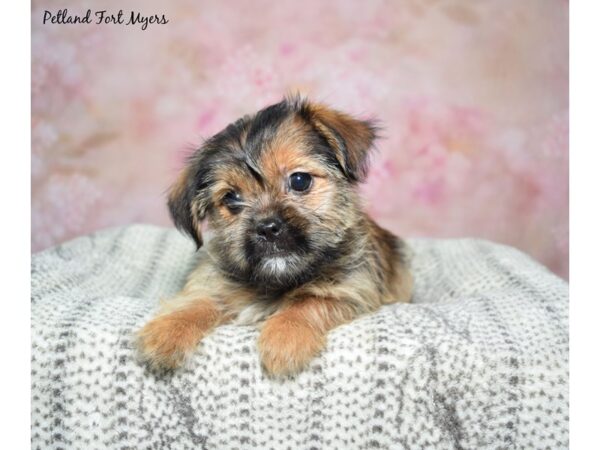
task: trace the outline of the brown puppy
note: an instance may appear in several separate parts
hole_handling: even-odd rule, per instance
[[[139,345],[142,356],[154,367],[175,368],[196,348],[200,340],[216,326],[227,321],[260,326],[258,348],[264,369],[272,376],[293,375],[302,370],[325,346],[328,331],[363,314],[375,311],[383,304],[410,301],[413,280],[408,269],[407,252],[404,242],[380,227],[362,211],[356,185],[366,177],[368,154],[376,135],[371,123],[299,98],[288,99],[240,119],[210,139],[192,156],[169,195],[169,207],[175,224],[194,239],[198,247],[202,246],[201,223],[205,218],[215,234],[203,250],[199,265],[191,274],[185,287],[176,297],[164,302],[158,315],[139,332]]]

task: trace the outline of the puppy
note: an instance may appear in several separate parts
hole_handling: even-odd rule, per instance
[[[199,248],[203,245],[201,223],[206,219],[215,236],[205,246],[198,265],[179,294],[162,304],[160,311],[138,334],[140,354],[154,367],[171,369],[181,365],[213,327],[228,322],[259,326],[258,350],[267,375],[278,377],[298,374],[325,348],[328,331],[359,316],[375,311],[383,304],[410,301],[413,281],[408,266],[408,250],[404,242],[379,226],[362,211],[356,185],[366,177],[369,152],[376,137],[374,124],[300,98],[287,98],[281,102],[238,120],[208,140],[192,156],[170,191],[168,203],[172,218],[178,228],[191,236]]]

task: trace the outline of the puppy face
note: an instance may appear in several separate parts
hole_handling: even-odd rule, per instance
[[[349,244],[361,215],[355,185],[366,176],[368,152],[375,137],[375,128],[368,122],[360,121],[337,111],[299,99],[287,99],[260,111],[256,115],[240,119],[207,141],[192,157],[170,192],[169,205],[175,224],[194,238],[198,246],[202,245],[200,225],[205,217],[214,233],[208,252],[230,277],[246,284],[274,290],[288,289],[309,281],[352,250]]]

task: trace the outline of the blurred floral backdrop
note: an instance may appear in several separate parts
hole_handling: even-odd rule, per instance
[[[234,119],[280,99],[288,91],[298,91],[360,116],[378,116],[385,128],[363,195],[370,211],[383,225],[403,236],[480,237],[515,246],[534,256],[563,277],[568,277],[568,1],[558,0],[487,0],[483,3],[457,0],[339,1],[128,1],[62,1],[69,14],[85,14],[86,10],[166,15],[167,25],[150,24],[145,31],[138,25],[101,24],[41,24],[45,9],[57,13],[57,2],[33,0],[32,7],[32,246],[35,251],[101,228],[135,222],[169,225],[164,195],[187,151]]]

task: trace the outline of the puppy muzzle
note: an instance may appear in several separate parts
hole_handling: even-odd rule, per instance
[[[285,231],[284,228],[285,225],[281,219],[277,217],[269,217],[258,222],[256,226],[256,233],[259,239],[263,239],[269,242],[276,242],[281,234]]]

